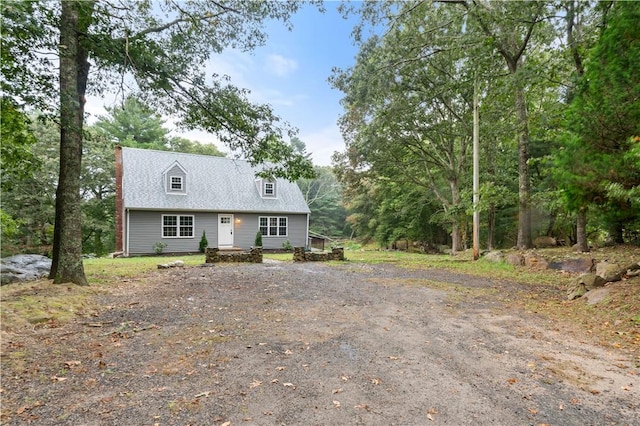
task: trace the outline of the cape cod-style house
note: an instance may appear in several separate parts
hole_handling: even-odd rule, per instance
[[[257,172],[247,161],[210,156],[120,147],[116,147],[116,250],[128,255],[152,254],[159,243],[167,253],[196,253],[204,231],[210,247],[225,249],[248,249],[254,245],[257,232],[261,231],[263,249],[281,249],[287,240],[293,246],[306,246],[308,237],[309,209],[297,184],[283,179],[263,179],[256,176]]]

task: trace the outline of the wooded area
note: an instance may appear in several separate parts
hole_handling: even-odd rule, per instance
[[[214,146],[168,136],[161,116],[174,116],[185,129],[201,129],[218,135],[225,147],[255,163],[271,162],[273,175],[297,180],[312,211],[310,226],[312,231],[329,236],[349,236],[390,246],[400,238],[420,242],[425,246],[450,245],[455,252],[471,245],[473,102],[475,86],[480,99],[480,203],[482,248],[511,247],[530,248],[536,236],[551,236],[588,252],[590,244],[621,243],[640,244],[640,25],[640,3],[623,1],[499,2],[447,0],[437,1],[344,3],[343,14],[359,14],[362,23],[353,30],[359,53],[351,69],[335,69],[328,82],[343,93],[344,112],[339,121],[346,149],[334,155],[334,167],[314,167],[294,128],[275,115],[270,106],[249,103],[245,90],[232,86],[221,76],[208,76],[192,63],[201,63],[226,47],[250,50],[265,41],[263,25],[266,20],[287,20],[301,6],[297,3],[261,2],[123,2],[121,8],[102,1],[10,2],[2,3],[2,251],[52,245],[54,264],[51,276],[56,282],[87,283],[82,268],[82,254],[104,255],[114,248],[113,148],[115,144],[223,156]],[[89,127],[84,123],[84,98],[87,93],[126,92],[121,104]],[[174,18],[163,20],[153,12],[155,6]]]
[[[360,5],[344,5],[344,13],[360,13],[363,22],[354,32],[361,51],[353,68],[335,70],[330,82],[344,93],[341,121],[346,150],[335,155],[337,173],[344,188],[350,223],[361,238],[375,239],[382,244],[402,239],[452,245],[453,251],[470,246],[470,220],[473,209],[471,153],[474,82],[478,84],[480,100],[480,205],[484,248],[504,247],[530,248],[536,235],[554,236],[587,252],[589,243],[638,243],[640,239],[640,31],[640,2],[556,2],[489,2],[448,0],[428,2],[367,2]],[[366,27],[376,30],[368,35]]]

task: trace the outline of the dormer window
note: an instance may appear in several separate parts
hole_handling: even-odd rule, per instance
[[[164,184],[166,193],[169,194],[186,195],[187,191],[187,173],[185,169],[176,161],[168,168],[167,168],[163,174]]]
[[[277,198],[277,194],[276,181],[272,180],[267,180],[260,178],[256,180],[256,186],[262,198]]]
[[[181,176],[171,176],[170,178],[170,182],[171,190],[174,191],[182,191],[183,189],[183,177]]]

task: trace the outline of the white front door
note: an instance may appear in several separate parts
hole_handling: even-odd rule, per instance
[[[232,247],[234,242],[233,235],[233,215],[228,215],[218,214],[218,247]]]

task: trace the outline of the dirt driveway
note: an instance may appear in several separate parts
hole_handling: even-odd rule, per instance
[[[435,270],[412,271],[388,265],[269,263],[254,265],[230,265],[161,271],[101,297],[102,310],[96,317],[80,319],[59,328],[35,329],[38,348],[21,357],[13,356],[26,348],[22,341],[3,342],[3,359],[14,362],[11,373],[2,369],[3,424],[55,425],[544,425],[640,425],[640,371],[623,355],[581,342],[581,336],[567,339],[561,330],[531,313],[506,311],[497,299],[513,285]],[[25,359],[21,373],[15,370],[15,359]]]

